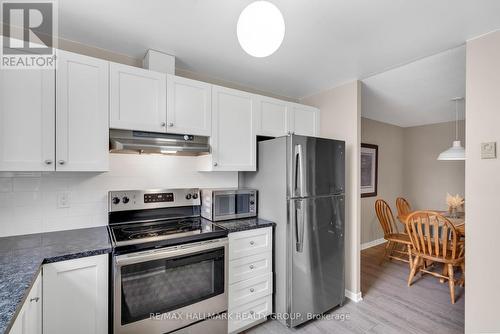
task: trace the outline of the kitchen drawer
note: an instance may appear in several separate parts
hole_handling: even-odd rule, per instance
[[[273,290],[273,282],[272,273],[268,273],[263,275],[249,279],[233,284],[229,286],[229,296],[228,307],[231,309],[255,300],[266,296],[272,294]]]
[[[272,252],[266,252],[244,257],[229,261],[229,284],[237,283],[238,282],[272,272]]]
[[[263,228],[239,232],[231,233],[229,235],[229,260],[235,259],[260,253],[272,251],[272,228],[268,227],[269,228]]]
[[[229,333],[237,333],[265,320],[267,316],[272,313],[272,295],[268,295],[233,309],[230,309],[229,321],[228,323]]]

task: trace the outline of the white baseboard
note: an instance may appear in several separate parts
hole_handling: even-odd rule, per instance
[[[361,250],[363,250],[369,248],[385,243],[387,241],[383,238],[381,238],[365,243],[361,244]]]
[[[361,292],[355,293],[351,291],[346,289],[345,292],[345,296],[351,300],[357,303],[358,302],[362,301],[362,294]]]

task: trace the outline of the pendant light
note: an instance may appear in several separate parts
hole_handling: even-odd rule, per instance
[[[282,13],[275,5],[267,1],[255,1],[247,6],[240,14],[237,24],[237,34],[238,40],[243,50],[252,56],[261,58],[266,57],[274,53],[281,46],[285,33],[285,25]]]
[[[455,125],[455,139],[453,142],[452,147],[443,152],[438,156],[437,160],[466,160],[465,153],[465,149],[462,147],[461,142],[458,138],[458,105],[459,101],[463,100],[462,96],[451,99],[455,102],[455,112],[456,116]]]

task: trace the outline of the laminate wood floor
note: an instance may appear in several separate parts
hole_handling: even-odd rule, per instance
[[[450,301],[448,282],[441,284],[438,279],[429,275],[417,275],[412,286],[407,286],[407,280],[409,268],[405,263],[397,262],[386,262],[382,265],[379,264],[383,252],[384,244],[362,251],[361,258],[361,282],[363,297],[363,301],[356,303],[347,300],[345,305],[332,310],[329,314],[342,314],[349,315],[349,320],[328,320],[324,319],[312,321],[292,330],[285,327],[275,320],[270,320],[245,332],[246,334],[281,333],[302,333],[307,334],[340,333],[381,333],[385,334],[418,333],[464,333],[464,288],[456,287],[456,302],[453,306]]]

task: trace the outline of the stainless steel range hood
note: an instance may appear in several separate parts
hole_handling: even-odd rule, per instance
[[[188,135],[159,133],[125,130],[118,130],[112,129],[110,132],[110,152],[117,153],[161,154],[174,155],[183,155],[194,156],[208,154],[210,151],[208,137]]]

